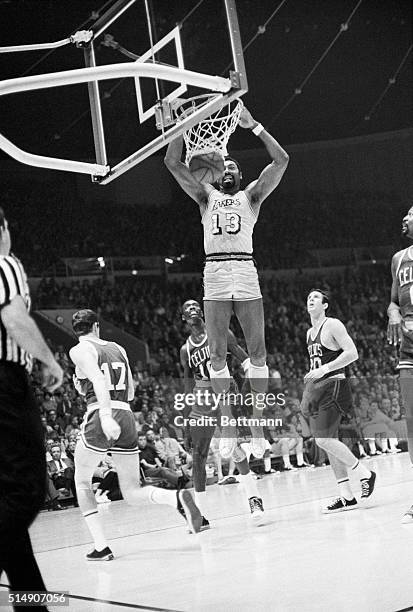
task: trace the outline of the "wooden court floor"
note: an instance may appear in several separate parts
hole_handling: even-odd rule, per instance
[[[62,610],[100,612],[136,610],[214,612],[309,611],[336,612],[394,612],[413,608],[413,525],[402,525],[399,518],[413,502],[413,473],[407,453],[371,459],[368,463],[378,474],[376,490],[368,506],[340,514],[322,515],[319,508],[337,493],[330,467],[266,476],[257,483],[266,509],[266,523],[259,527],[252,525],[245,496],[240,484],[208,487],[209,518],[212,530],[196,535],[187,534],[183,520],[172,508],[150,505],[131,508],[122,501],[100,506],[110,544],[116,557],[112,562],[87,562],[84,557],[91,547],[89,536],[78,509],[73,508],[60,512],[41,512],[31,531],[35,551],[48,588],[70,591],[70,606],[65,608],[49,607],[54,611]],[[354,478],[354,489],[358,494],[359,484]]]

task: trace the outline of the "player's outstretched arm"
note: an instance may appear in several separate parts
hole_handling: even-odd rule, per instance
[[[308,372],[304,378],[305,381],[312,380],[317,380],[329,373],[345,367],[349,365],[358,359],[358,351],[352,339],[349,335],[345,326],[340,320],[331,318],[329,321],[329,326],[328,330],[342,352],[338,357],[329,363]]]
[[[183,190],[194,200],[200,205],[201,209],[206,206],[208,196],[212,188],[210,185],[204,185],[197,181],[191,173],[188,167],[181,160],[183,144],[183,140],[182,135],[169,143],[164,160],[166,166]]]
[[[244,107],[241,112],[239,123],[241,128],[256,130],[256,134],[263,142],[272,160],[270,164],[264,168],[258,179],[249,184],[245,191],[249,197],[252,207],[258,211],[261,204],[278,185],[287,167],[289,161],[289,157],[287,153],[276,140],[273,136],[266,131],[261,124],[254,119],[249,111]]]
[[[389,344],[396,346],[400,343],[402,338],[401,327],[402,319],[398,302],[397,280],[396,275],[397,266],[400,258],[400,253],[396,253],[392,258],[391,269],[392,277],[391,300],[387,310],[388,319],[387,338]]]

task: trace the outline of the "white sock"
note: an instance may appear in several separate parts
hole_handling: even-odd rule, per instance
[[[353,465],[351,469],[357,474],[360,479],[366,479],[370,478],[371,474],[370,470],[369,470],[361,463],[360,463],[358,459],[354,465]]]
[[[381,449],[384,453],[385,452],[388,450],[388,442],[387,438],[381,438]]]
[[[398,440],[397,438],[389,438],[390,450],[397,450],[397,446]]]
[[[100,551],[107,547],[107,542],[104,536],[102,522],[98,510],[94,510],[89,514],[83,515],[94,542],[95,550]]]
[[[206,507],[206,498],[207,494],[205,490],[201,492],[195,491],[194,494],[195,502],[203,516],[206,516],[207,512]]]
[[[264,466],[265,472],[270,472],[271,470],[271,458],[269,457],[264,457]]]
[[[302,465],[304,464],[304,460],[303,453],[302,451],[297,451],[296,455],[297,461],[297,465],[301,466]]]
[[[339,490],[340,496],[348,501],[353,499],[354,497],[350,487],[349,481],[348,477],[343,479],[337,481],[337,482]]]
[[[292,466],[290,461],[290,457],[289,454],[287,454],[282,456],[285,468],[291,468]]]
[[[363,446],[359,441],[358,443],[358,447],[360,456],[365,455],[365,451]]]
[[[254,480],[251,472],[244,475],[240,473],[238,477],[246,492],[248,499],[252,497],[260,497],[257,486],[256,481]]]

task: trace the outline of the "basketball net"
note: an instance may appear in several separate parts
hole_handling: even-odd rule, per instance
[[[193,157],[211,153],[218,153],[223,159],[227,154],[227,146],[230,136],[235,130],[238,124],[243,105],[242,100],[235,100],[225,105],[209,117],[183,133],[186,150],[185,164],[188,165]],[[178,123],[190,115],[210,101],[214,94],[198,96],[186,100],[175,109],[176,119]]]

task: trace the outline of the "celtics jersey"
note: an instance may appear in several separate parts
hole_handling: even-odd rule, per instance
[[[396,272],[398,295],[401,316],[404,320],[409,319],[413,319],[413,263],[412,250],[411,247],[406,249],[401,253]]]
[[[311,336],[311,329],[307,334],[307,345],[310,361],[310,370],[316,369],[333,361],[343,352],[342,349],[330,349],[322,344],[321,337],[322,330],[328,318],[327,317],[320,327],[314,339]],[[326,374],[323,379],[345,373],[345,368],[340,368]]]
[[[240,191],[232,195],[221,192],[213,189],[209,195],[206,208],[202,218],[202,222],[204,230],[204,247],[206,256],[230,254],[248,255],[252,258],[253,248],[253,231],[257,218],[244,191]]]
[[[111,400],[117,402],[128,403],[129,388],[128,390],[129,380],[128,372],[129,368],[128,359],[116,342],[102,341],[94,341],[88,338],[79,342],[89,342],[93,347],[97,354],[98,365],[104,376]],[[92,383],[89,379],[78,377],[88,406],[97,402]]]
[[[210,381],[210,351],[206,332],[204,338],[199,343],[195,343],[191,337],[188,338],[186,342],[186,348],[188,359],[188,363],[194,377],[195,381]]]

